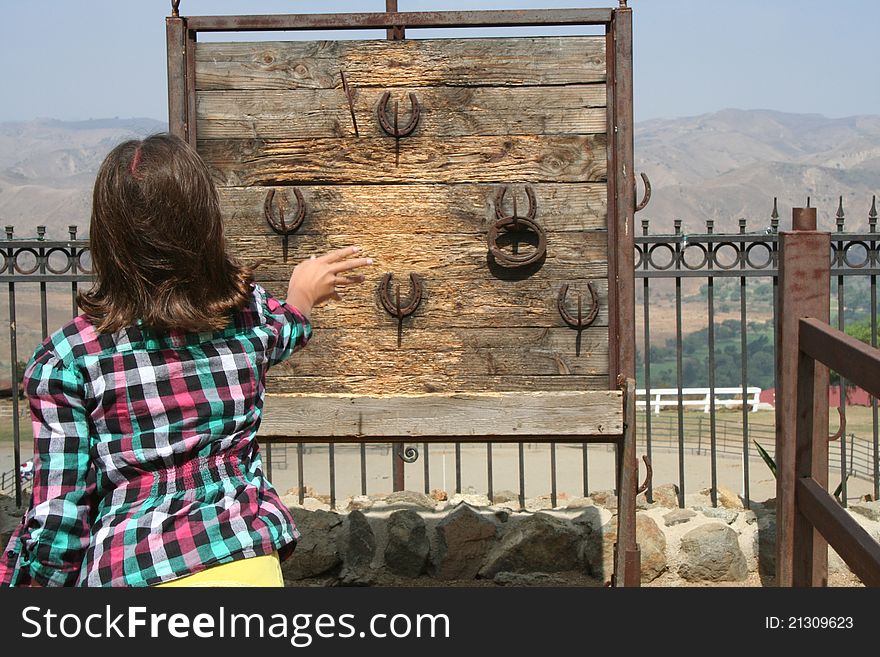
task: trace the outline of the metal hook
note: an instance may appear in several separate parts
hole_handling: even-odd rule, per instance
[[[528,266],[544,258],[546,254],[546,235],[543,229],[535,220],[537,209],[537,203],[534,188],[530,185],[525,185],[525,191],[528,201],[529,208],[526,217],[518,216],[516,196],[513,194],[513,215],[505,215],[503,209],[503,203],[507,190],[507,185],[496,190],[495,203],[495,209],[496,221],[489,229],[487,236],[488,248],[496,263],[502,267],[513,268]],[[521,256],[514,247],[513,254],[503,251],[496,243],[501,230],[508,232],[523,232],[530,231],[536,234],[538,238],[538,243],[534,251]]]
[[[645,464],[646,468],[646,476],[644,481],[641,486],[637,489],[636,494],[640,494],[646,491],[650,486],[652,482],[653,475],[653,471],[651,461],[647,455],[643,455],[642,458]]]
[[[641,201],[637,204],[635,208],[635,212],[639,212],[647,206],[651,198],[652,190],[650,182],[648,176],[643,172],[641,172],[640,175],[643,181],[645,188],[645,192],[643,197]]]

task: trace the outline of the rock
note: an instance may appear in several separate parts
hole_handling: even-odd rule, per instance
[[[349,568],[355,568],[368,567],[372,561],[375,553],[376,545],[375,535],[365,515],[360,510],[353,510],[348,515],[347,531],[343,545],[342,554],[345,565]]]
[[[341,565],[342,559],[337,548],[343,527],[343,519],[337,514],[322,510],[312,511],[296,506],[290,508],[301,535],[293,555],[281,564],[284,578],[297,580],[321,575],[329,572]]]
[[[665,526],[668,527],[684,523],[697,515],[695,511],[688,509],[676,509],[667,513],[663,517]]]
[[[636,516],[636,529],[641,558],[641,582],[651,582],[667,569],[666,546],[665,536],[652,518],[639,512]],[[602,541],[588,539],[584,546],[584,558],[593,576],[604,581],[609,581],[614,569],[613,556],[614,544],[617,539],[618,519],[615,515],[596,536]]]
[[[591,493],[590,496],[595,504],[601,506],[611,509],[617,509],[617,496],[611,491],[597,491]]]
[[[610,513],[606,510],[592,506],[586,509],[572,520],[573,525],[586,536],[595,533],[599,533],[602,527],[610,518]]]
[[[494,543],[497,532],[497,527],[494,521],[481,515],[468,506],[462,504],[438,523],[436,527],[437,547],[435,576],[441,579],[474,579]]]
[[[383,500],[389,505],[408,505],[417,506],[426,509],[434,510],[437,504],[435,500],[428,496],[422,493],[413,491],[397,491],[384,496]]]
[[[744,518],[747,524],[754,524],[757,520],[757,516],[755,512],[751,510],[746,510],[739,515]]]
[[[595,505],[592,499],[587,497],[575,497],[568,500],[564,508],[567,509],[576,509],[580,508],[591,507]]]
[[[510,515],[509,511],[503,510],[498,510],[494,512],[495,517],[497,518],[499,522],[504,523],[508,522]]]
[[[396,574],[408,577],[417,577],[424,571],[430,549],[425,522],[415,511],[407,509],[396,511],[389,516],[387,525],[388,541],[384,553],[386,567],[391,571]]]
[[[564,585],[565,581],[563,578],[545,573],[540,572],[528,573],[505,572],[498,572],[493,578],[494,583],[501,586],[557,586]]]
[[[360,511],[369,510],[374,504],[373,500],[369,497],[365,495],[359,495],[349,499],[343,509],[349,512],[354,511]]]
[[[458,493],[453,496],[449,501],[451,505],[455,506],[464,503],[474,507],[489,507],[491,504],[487,496],[479,494],[464,493],[466,494]]]
[[[776,520],[774,514],[767,513],[763,513],[757,517],[758,530],[754,536],[757,543],[756,555],[758,559],[759,571],[768,576],[776,576]]]
[[[655,503],[668,508],[679,508],[678,497],[679,489],[677,485],[669,483],[652,488],[652,498]]]
[[[336,584],[340,586],[351,587],[373,586],[377,584],[377,580],[374,572],[370,570],[358,569],[351,569],[345,566],[340,574]]]
[[[550,495],[545,495],[534,498],[528,499],[526,501],[525,507],[527,511],[536,512],[544,510],[552,510],[554,506]]]
[[[446,501],[448,500],[448,495],[445,490],[437,489],[432,489],[430,493],[430,497],[437,502]]]
[[[519,498],[518,494],[515,493],[509,490],[503,490],[493,494],[493,503],[510,502],[518,502]]]
[[[306,485],[308,486],[303,487],[303,498],[310,497],[315,498],[317,497],[317,493],[313,487]],[[285,496],[294,496],[298,497],[300,491],[300,487],[293,487],[288,490],[285,494]]]
[[[748,576],[748,570],[745,557],[740,548],[736,532],[728,526],[718,523],[709,523],[691,530],[682,537],[681,544],[682,563],[679,568],[679,575],[689,581],[742,581]]]
[[[703,515],[709,518],[718,519],[723,521],[729,525],[733,524],[736,520],[738,516],[737,512],[731,509],[718,507],[706,507],[699,509]]]
[[[636,496],[636,510],[647,510],[656,505],[647,501],[647,497],[645,493],[643,493]]]
[[[720,505],[725,508],[730,509],[740,510],[744,509],[743,503],[738,494],[720,485],[717,490],[717,500]]]
[[[849,505],[849,509],[852,513],[856,513],[865,517],[873,521],[880,521],[880,501],[875,501],[871,502],[860,502]]]
[[[577,569],[579,562],[579,546],[581,539],[579,532],[570,524],[544,513],[538,513],[509,527],[501,540],[490,552],[483,567],[478,571],[478,576],[484,578],[492,578],[500,572],[507,571],[523,573],[537,572],[552,572]]]
[[[316,511],[320,510],[325,511],[330,511],[329,502],[324,502],[321,498],[305,497],[302,504],[294,503],[304,509],[310,511]]]

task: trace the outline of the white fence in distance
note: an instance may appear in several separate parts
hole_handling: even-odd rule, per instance
[[[714,391],[714,404],[716,409],[742,408],[744,403],[749,406],[751,413],[760,410],[770,410],[774,408],[771,404],[760,401],[761,387],[747,387],[744,392],[742,387],[720,387],[713,390],[709,388],[681,388],[681,401],[679,401],[679,388],[654,388],[650,390],[649,401],[645,389],[636,389],[636,399],[637,408],[644,409],[649,402],[654,414],[659,414],[663,408],[676,408],[680,405],[685,408],[701,408],[705,414],[710,412]]]

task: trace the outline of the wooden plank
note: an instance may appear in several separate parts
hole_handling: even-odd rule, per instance
[[[458,87],[387,89],[391,94],[387,107],[389,119],[393,116],[394,101],[398,101],[401,126],[408,121],[411,106],[408,94],[414,93],[421,107],[417,134],[441,137],[480,135],[585,134],[606,132],[605,84],[564,87],[480,88]],[[238,90],[197,92],[198,135],[203,139],[288,139],[356,137],[348,101],[342,89],[322,90]],[[377,111],[384,89],[352,90],[359,137],[385,137],[377,121]]]
[[[198,90],[239,89],[332,89],[341,87],[340,72],[344,71],[349,82],[356,88],[393,86],[402,87],[447,86],[535,86],[585,84],[605,81],[605,36],[580,37],[524,37],[520,38],[422,39],[396,41],[374,40],[208,43],[199,43],[196,52],[196,81]]]
[[[557,310],[557,297],[561,282],[557,280],[504,282],[498,281],[483,281],[479,284],[461,278],[433,281],[429,278],[425,284],[422,302],[413,314],[403,319],[403,340],[411,332],[424,330],[432,327],[495,328],[535,327],[543,329],[549,327],[566,327]],[[386,313],[378,298],[378,276],[342,292],[343,300],[331,301],[313,310],[312,320],[315,327],[331,328],[360,327],[396,331],[396,320]],[[608,326],[607,281],[598,276],[594,284],[599,302],[599,309],[594,326]],[[584,314],[587,308],[586,282],[567,279],[571,285],[568,295],[568,309],[576,313],[576,296],[578,291],[582,292]],[[286,294],[287,280],[263,283],[265,288],[280,299]],[[408,295],[408,280],[401,288],[401,299]]]
[[[797,478],[797,377],[799,346],[799,325],[801,317],[814,317],[826,322],[829,318],[830,280],[830,264],[827,254],[830,249],[830,237],[828,233],[801,231],[779,233],[779,302],[777,316],[777,389],[775,458],[777,465],[777,540],[776,544],[777,584],[784,587],[792,586],[796,558],[795,525],[797,510],[795,503],[795,490]],[[813,420],[814,432],[827,433],[828,421],[827,368],[817,367],[814,374]],[[828,465],[828,447],[812,450],[812,477],[827,487]],[[814,537],[812,552],[813,568],[811,578],[819,581],[824,575],[818,571],[827,571],[827,546]]]
[[[289,236],[286,255],[282,236],[274,233],[264,220],[255,227],[255,234],[249,237],[241,236],[229,240],[231,252],[245,262],[261,261],[260,277],[269,280],[286,279],[296,263],[312,255],[355,244],[360,247],[364,256],[373,258],[374,264],[371,269],[404,273],[412,271],[437,279],[485,278],[496,272],[487,266],[488,244],[485,233],[457,234],[404,233],[377,235],[366,228],[331,235],[295,234]],[[542,277],[553,271],[561,276],[593,275],[605,271],[607,235],[602,231],[547,233],[546,264],[537,272]],[[521,241],[519,249],[523,253],[534,246]],[[515,273],[497,272],[497,276],[516,277]]]
[[[292,394],[287,397],[288,404],[276,404],[264,416],[259,432],[261,436],[282,435],[300,438],[377,438],[430,437],[438,439],[477,436],[482,438],[534,436],[545,435],[549,438],[567,436],[618,436],[623,430],[622,398],[620,391],[559,391],[551,393],[543,392],[429,393],[406,395],[357,395],[337,394],[315,395]]]
[[[449,11],[403,12],[389,9],[386,1],[386,11],[337,14],[274,14],[188,17],[192,28],[201,31],[245,31],[324,30],[387,29],[389,40],[395,33],[403,36],[406,27],[431,28],[478,28],[495,27],[556,26],[560,25],[579,26],[608,24],[614,11],[609,8],[588,8],[566,9]]]
[[[397,344],[397,322],[390,317],[381,325],[370,328],[315,329],[310,345],[292,358],[272,368],[273,375],[326,376],[366,375],[384,378],[392,371],[397,376],[417,375],[428,372],[454,377],[486,375],[601,375],[608,371],[608,327],[591,327],[582,332],[579,356],[576,349],[577,332],[567,327],[543,328],[490,328],[474,329],[425,327],[417,330],[404,330],[399,348]]]
[[[850,383],[860,387],[871,393],[880,395],[880,351],[852,337],[820,320],[804,317],[799,323],[799,349],[803,351],[838,373]]]
[[[501,185],[479,184],[415,184],[411,185],[327,185],[298,187],[307,208],[307,218],[291,242],[301,235],[333,235],[352,232],[356,228],[375,235],[414,234],[424,233],[439,234],[486,234],[489,226],[496,221],[495,196]],[[606,226],[606,186],[601,183],[539,184],[533,186],[537,202],[536,220],[547,232],[601,230]],[[275,190],[274,201],[282,206],[289,217],[295,201],[289,187],[224,187],[219,189],[226,238],[251,237],[255,234],[269,235],[271,231],[265,220],[263,206],[269,188]],[[512,213],[512,195],[516,195],[520,214],[525,214],[527,209],[523,185],[509,185],[502,210],[506,214]]]
[[[417,392],[531,391],[608,390],[607,375],[591,376],[587,375],[505,376],[491,375],[477,376],[465,375],[453,377],[437,373],[410,375],[399,375],[387,372],[380,381],[373,376],[357,375],[331,376],[299,376],[288,374],[279,374],[276,366],[269,370],[267,389],[273,393],[293,392],[300,393],[324,393],[329,390],[355,394],[407,394]],[[294,363],[299,354],[294,354]]]
[[[602,182],[606,175],[606,135],[576,136],[473,136],[446,139],[415,135],[400,140],[399,164],[396,166],[395,140],[391,138],[272,140],[199,140],[198,150],[210,168],[216,184],[223,186],[239,186],[324,183],[384,183],[541,182]]]
[[[810,477],[802,477],[797,480],[796,496],[798,507],[816,529],[838,553],[841,557],[866,586],[880,587],[880,546],[863,527],[858,524],[820,484]]]

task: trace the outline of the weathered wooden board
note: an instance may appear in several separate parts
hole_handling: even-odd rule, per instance
[[[264,223],[257,227],[262,234],[235,238],[236,253],[246,262],[264,261],[260,275],[268,279],[285,278],[296,263],[312,255],[352,245],[360,246],[364,256],[374,258],[373,270],[426,272],[441,267],[465,268],[462,270],[444,270],[443,279],[464,272],[482,277],[491,275],[486,266],[488,250],[486,235],[478,233],[452,234],[448,233],[386,234],[375,235],[368,228],[330,235],[294,234],[288,237],[287,258],[285,263],[283,238],[275,233]],[[607,256],[607,234],[603,231],[585,231],[581,232],[547,232],[546,267],[565,266],[585,267],[605,261]],[[523,253],[531,247],[524,243],[521,248]]]
[[[226,238],[235,257],[257,267],[256,279],[277,297],[284,298],[293,266],[312,255],[355,244],[376,263],[365,269],[366,283],[340,289],[344,298],[313,309],[313,344],[269,372],[268,387],[274,391],[395,395],[433,392],[608,390],[609,350],[605,39],[601,37],[207,44],[198,45],[196,66],[198,147],[219,186]],[[528,213],[524,184],[532,184],[537,200],[536,220],[547,233],[547,257],[540,267],[514,273],[491,264],[485,236],[495,219],[496,192],[508,185],[503,214],[512,214],[515,194],[520,217]],[[376,290],[383,273],[392,272],[404,298],[409,295],[409,272],[420,275],[425,288],[421,306],[403,321],[398,344],[398,322],[384,311]],[[401,123],[409,118],[409,93],[415,93],[422,108],[415,133],[396,142],[377,128],[377,104],[386,90],[399,101]],[[286,243],[268,226],[263,212],[267,191],[274,189],[275,206],[291,217],[294,184],[306,202],[305,222]],[[579,291],[587,313],[587,282],[593,282],[600,299],[595,323],[579,335],[560,318],[556,301],[561,285],[569,284],[568,310],[575,312]],[[343,70],[352,93],[359,135],[355,135],[348,100],[340,83]],[[322,426],[317,436],[332,435]],[[523,241],[520,252],[534,248]]]
[[[501,185],[483,184],[462,184],[354,185],[298,186],[307,208],[306,218],[296,235],[290,238],[291,245],[302,235],[325,235],[348,234],[359,229],[375,235],[413,234],[478,233],[485,235],[490,225],[495,222],[495,196]],[[533,185],[537,202],[536,221],[549,232],[602,230],[606,228],[607,192],[605,183],[545,184]],[[276,209],[280,204],[288,218],[296,201],[289,187],[225,187],[219,189],[226,236],[230,239],[272,233],[264,217],[264,202],[269,189],[274,189]],[[521,184],[508,185],[502,210],[506,214],[512,214],[512,195],[517,196],[518,212],[523,216],[527,210],[527,200]]]
[[[288,404],[278,405],[265,415],[259,432],[262,437],[278,435],[302,438],[375,438],[413,437],[452,438],[470,436],[516,438],[543,435],[552,440],[554,436],[600,436],[622,434],[622,394],[618,391],[598,391],[443,393],[427,393],[407,395],[359,395],[331,394],[318,396],[290,395]]]
[[[310,344],[287,361],[273,368],[273,375],[323,376],[343,362],[347,372],[376,377],[416,375],[425,371],[443,372],[446,376],[495,375],[511,375],[540,376],[569,374],[596,375],[607,372],[608,362],[607,328],[593,327],[582,332],[580,355],[576,355],[577,332],[569,328],[487,328],[476,330],[456,327],[440,330],[433,328],[405,331],[398,349],[396,323],[390,318],[386,325],[367,329],[360,327],[316,330]],[[362,347],[366,344],[372,347],[368,350]]]
[[[238,89],[341,89],[341,71],[352,87],[419,86],[494,86],[565,85],[604,82],[606,78],[606,45],[604,36],[580,37],[484,38],[387,41],[377,40],[235,43],[198,43],[196,49],[196,90]]]
[[[580,375],[514,376],[487,375],[451,377],[439,372],[408,375],[386,374],[379,380],[372,376],[341,373],[334,376],[298,376],[280,372],[276,367],[269,370],[267,390],[278,393],[286,391],[307,394],[323,394],[327,392],[361,394],[409,394],[415,392],[527,391],[582,390],[607,390],[609,386],[608,374],[597,376]]]
[[[565,325],[557,310],[556,299],[563,281],[569,283],[568,310],[576,313],[576,300],[578,291],[583,295],[583,308],[586,313],[589,296],[586,289],[586,281],[582,278],[578,280],[532,282],[528,281],[486,281],[474,279],[454,279],[438,282],[427,279],[424,284],[423,301],[414,313],[403,320],[404,339],[409,331],[418,331],[438,326],[482,329],[509,327],[561,327]],[[381,307],[377,293],[379,276],[371,276],[368,280],[341,292],[343,300],[331,301],[313,310],[312,320],[315,327],[332,328],[386,326],[388,331],[395,331],[396,321]],[[599,310],[594,325],[608,327],[607,279],[592,279],[599,301]],[[262,283],[267,290],[283,299],[287,289],[287,280]],[[408,280],[404,279],[401,289],[402,300],[408,293]],[[366,349],[373,349],[368,341],[360,346]],[[395,284],[400,278],[396,277],[391,284]]]
[[[225,186],[271,185],[297,183],[378,183],[547,182],[601,182],[607,178],[606,135],[572,136],[471,136],[446,139],[416,135],[400,140],[399,165],[395,164],[395,142],[394,138],[262,140],[199,140],[198,149],[208,164],[216,183]]]
[[[366,89],[351,92],[359,137],[385,137],[377,121],[377,110],[384,91],[392,93],[387,105],[388,118],[392,120],[395,100],[399,105],[399,121],[402,126],[408,121],[411,106],[408,93],[414,93],[420,105],[420,119],[414,134],[448,137],[484,135],[581,134],[602,133],[606,131],[606,91],[604,83],[566,87],[476,88],[463,87]],[[356,137],[348,100],[342,89],[323,90],[264,90],[199,92],[197,99],[197,133],[200,139],[290,139]]]

